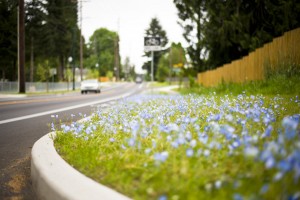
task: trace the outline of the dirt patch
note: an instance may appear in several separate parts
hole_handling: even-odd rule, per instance
[[[33,200],[37,199],[33,191],[30,176],[30,156],[24,158],[16,160],[9,166],[1,171],[0,190],[0,199],[9,200]]]
[[[15,193],[20,193],[24,187],[25,186],[25,182],[26,178],[24,174],[15,174],[12,178],[7,184],[12,190]]]

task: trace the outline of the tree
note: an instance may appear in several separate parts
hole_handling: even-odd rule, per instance
[[[124,77],[126,81],[133,80],[135,76],[134,67],[130,62],[130,58],[128,57],[126,57],[123,65],[122,66],[122,72],[124,73]]]
[[[205,8],[205,0],[174,0],[174,3],[178,10],[178,15],[180,20],[179,24],[181,25],[184,30],[184,34],[183,35],[186,41],[191,45],[187,48],[187,52],[191,60],[193,67],[199,72],[207,70],[204,64],[205,54],[204,38],[203,29],[203,24],[206,19],[204,12]]]
[[[29,72],[29,77],[30,82],[34,82],[34,74],[36,70],[35,67],[35,58],[41,57],[43,51],[39,51],[44,48],[44,47],[41,41],[42,40],[41,33],[43,30],[45,19],[46,18],[45,7],[44,3],[39,0],[33,0],[31,1],[27,1],[25,10],[27,11],[26,14],[26,18],[25,22],[26,32],[28,37],[24,38],[26,39],[26,60],[31,62],[30,63],[30,70],[26,71]]]
[[[17,27],[17,0],[0,0],[0,16],[1,20],[0,27],[0,70],[1,74],[0,75],[0,79],[17,80]]]
[[[148,29],[147,29],[145,33],[145,37],[160,37],[161,43],[161,47],[165,47],[167,45],[168,41],[167,35],[165,29],[164,31],[162,27],[160,24],[158,19],[157,18],[153,18],[150,23],[150,25]],[[156,51],[158,52],[153,52],[154,54],[153,64],[154,78],[156,75],[159,59],[164,53],[164,51]],[[151,61],[145,62],[142,68],[147,71],[149,75],[151,71]],[[144,56],[148,57],[150,59],[152,59],[151,54],[151,52],[145,52],[145,54]]]
[[[169,58],[168,60],[167,55],[162,55],[159,61],[156,77],[156,79],[160,82],[164,82],[168,76],[170,71],[170,67],[168,66],[169,64]]]
[[[269,0],[261,1],[247,1],[237,0],[221,1],[213,0],[206,3],[207,15],[209,19],[205,25],[205,37],[208,51],[210,51],[207,64],[213,67],[216,67],[240,58],[266,43],[271,41],[275,37],[282,35],[283,33],[299,26],[300,22],[295,19],[300,19],[299,9],[300,3],[297,3],[293,0],[281,0],[273,1]]]
[[[250,52],[276,37],[281,35],[285,32],[300,26],[300,3],[293,0],[266,0],[262,1],[228,0],[224,1],[214,0],[207,1],[201,0],[173,0],[178,10],[178,14],[181,24],[184,29],[184,37],[190,45],[187,50],[195,69],[199,72],[217,67],[246,55]]]
[[[67,58],[74,52],[74,60],[79,54],[79,30],[77,26],[77,1],[67,0],[29,0],[25,2],[25,25],[26,43],[25,48],[26,56],[26,60],[31,62],[25,63],[28,67],[30,64],[30,70],[26,70],[32,82],[34,80],[33,75],[36,70],[34,66],[44,62],[44,60],[49,60],[52,66],[58,67],[59,80],[63,80],[64,67],[67,62]],[[18,0],[0,0],[0,15],[1,19],[0,28],[0,69],[2,79],[17,80],[17,29],[17,10]]]
[[[157,80],[161,82],[164,82],[168,76],[170,78],[174,76],[173,75],[175,71],[182,71],[184,68],[186,62],[185,51],[181,45],[181,43],[175,44],[176,43],[172,43],[171,46],[160,59],[159,62],[157,76]]]
[[[119,37],[117,33],[109,30],[105,28],[101,28],[97,30],[96,30],[90,38],[89,41],[89,52],[90,54],[88,58],[86,59],[85,64],[88,68],[92,69],[96,67],[97,64],[100,76],[105,76],[109,70],[110,71],[112,72],[116,70],[113,68],[120,66],[119,59],[120,56],[119,51],[118,45]]]
[[[80,39],[79,30],[77,24],[77,1],[63,0],[48,0],[45,5],[45,8],[47,13],[45,21],[44,29],[42,33],[43,40],[44,40],[43,44],[47,47],[44,53],[46,57],[55,57],[57,60],[58,76],[59,80],[63,80],[64,74],[63,76],[65,66],[68,57],[72,56],[74,60],[78,60],[79,56],[79,37]]]

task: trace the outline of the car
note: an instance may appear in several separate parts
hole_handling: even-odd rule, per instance
[[[85,80],[81,82],[81,94],[88,94],[86,93],[91,92],[100,93],[100,91],[101,93],[100,84],[97,79],[87,79],[89,80]]]
[[[136,82],[138,84],[142,83],[142,81],[143,81],[141,77],[136,77],[135,83]]]

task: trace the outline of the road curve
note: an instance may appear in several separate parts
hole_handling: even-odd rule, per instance
[[[11,98],[7,99],[1,98],[0,105],[0,199],[37,199],[32,189],[30,177],[30,155],[31,149],[35,141],[51,131],[50,125],[53,121],[52,115],[59,115],[59,121],[64,123],[73,120],[77,120],[81,118],[85,115],[90,115],[97,105],[104,105],[108,106],[115,103],[115,99],[141,92],[145,86],[144,84],[124,83],[113,87],[102,90],[101,94],[96,94],[81,95],[79,92],[60,96],[45,96],[33,97]],[[71,117],[71,114],[76,116]]]

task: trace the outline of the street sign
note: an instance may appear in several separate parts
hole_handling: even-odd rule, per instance
[[[183,67],[183,63],[176,63],[178,64],[174,64],[173,67],[178,68]]]
[[[52,68],[49,70],[50,76],[56,75],[57,73],[57,69],[56,68]]]
[[[145,37],[144,40],[144,50],[147,51],[160,51],[161,49],[161,42],[160,37]]]

